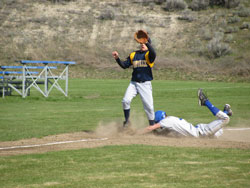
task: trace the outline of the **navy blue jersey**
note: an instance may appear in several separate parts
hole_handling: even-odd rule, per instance
[[[154,63],[149,61],[148,54],[149,56],[149,51],[137,51],[132,53],[131,53],[126,64],[124,65],[128,66],[126,67],[133,66],[132,81],[140,82],[149,81],[153,80],[152,70],[151,67],[153,67]]]
[[[152,67],[154,66],[154,62],[156,55],[154,50],[150,44],[147,44],[149,50],[147,51],[138,51],[132,52],[126,60],[126,61],[121,62],[120,59],[117,59],[118,64],[123,68],[128,68],[131,66],[133,66],[132,81],[141,82],[149,81],[153,80]]]

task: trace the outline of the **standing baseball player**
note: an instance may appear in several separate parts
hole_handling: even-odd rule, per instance
[[[172,116],[168,116],[165,111],[159,111],[155,112],[155,120],[156,124],[152,126],[147,127],[145,131],[145,132],[149,132],[157,129],[159,134],[160,133],[174,133],[175,136],[180,136],[203,137],[218,137],[222,135],[223,133],[223,129],[222,129],[224,125],[228,124],[230,119],[229,116],[232,116],[232,112],[231,108],[229,104],[225,104],[223,112],[216,107],[208,100],[207,96],[203,93],[202,89],[199,89],[198,92],[199,104],[202,106],[206,106],[213,114],[218,119],[213,121],[208,124],[198,124],[195,126],[185,120],[184,119]]]
[[[124,127],[128,126],[129,122],[130,110],[130,105],[133,98],[138,94],[140,95],[147,117],[149,121],[149,125],[154,125],[154,107],[153,102],[152,89],[151,80],[153,80],[152,67],[154,66],[154,62],[156,57],[156,53],[153,47],[152,47],[150,38],[148,36],[147,32],[143,31],[144,30],[140,30],[135,33],[134,37],[137,42],[140,43],[140,50],[132,52],[125,61],[120,61],[119,55],[117,51],[112,52],[113,57],[120,66],[120,67],[124,69],[128,68],[132,66],[133,70],[131,81],[127,89],[123,98],[122,102],[124,113],[125,120],[123,123]]]

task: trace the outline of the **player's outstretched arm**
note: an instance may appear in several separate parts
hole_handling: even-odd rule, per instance
[[[147,133],[152,132],[152,131],[157,129],[161,127],[160,124],[161,123],[157,123],[151,126],[146,127],[144,130],[144,134]]]
[[[129,63],[127,63],[128,60],[123,62],[123,61],[120,60],[119,55],[117,51],[113,51],[112,54],[113,57],[119,65],[120,67],[124,69],[128,68],[129,67],[125,65]]]

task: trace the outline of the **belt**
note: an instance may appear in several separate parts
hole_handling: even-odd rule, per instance
[[[144,83],[148,81],[135,81],[131,80],[134,82],[140,83]]]

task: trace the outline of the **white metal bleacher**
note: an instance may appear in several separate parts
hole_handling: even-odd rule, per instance
[[[68,79],[69,65],[75,65],[76,63],[72,61],[42,61],[24,60],[23,60],[17,62],[21,62],[21,66],[1,66],[2,72],[0,72],[3,76],[0,77],[2,80],[2,96],[4,97],[5,93],[5,89],[11,88],[14,90],[24,98],[28,95],[30,90],[32,87],[39,91],[44,97],[48,97],[53,88],[55,88],[66,96],[68,96]],[[58,68],[50,65],[61,65],[65,66],[60,73],[55,73],[52,71]],[[19,87],[13,86],[14,80],[19,80]],[[60,80],[65,80],[65,87],[63,88],[59,83]],[[23,71],[5,71],[8,69],[20,69]],[[40,86],[38,86],[42,84],[45,86],[42,89]],[[37,72],[31,71],[31,69],[36,69]],[[21,84],[21,90],[19,89]],[[39,66],[32,66],[37,65]]]

